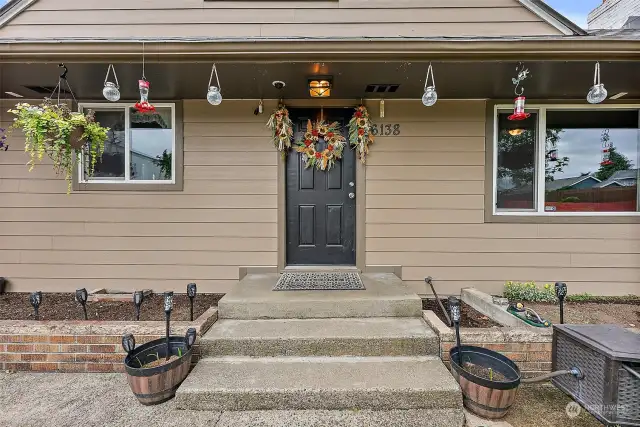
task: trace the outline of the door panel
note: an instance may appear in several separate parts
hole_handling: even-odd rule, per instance
[[[301,153],[290,151],[287,160],[286,187],[287,209],[287,262],[290,266],[294,264],[317,265],[355,265],[355,198],[350,198],[349,193],[356,193],[355,182],[355,153],[348,145],[343,152],[343,158],[329,171],[320,171],[313,168],[306,169]],[[320,111],[316,109],[310,110],[292,110],[296,141],[305,133],[308,119],[314,121],[318,119]],[[326,122],[338,121],[342,125],[341,132],[346,138],[348,134],[347,124],[351,114],[351,109],[332,109],[323,111]],[[324,149],[325,145],[324,141],[320,140],[318,149]]]

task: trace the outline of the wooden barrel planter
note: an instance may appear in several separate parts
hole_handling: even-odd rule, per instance
[[[177,358],[164,365],[153,367],[145,367],[146,364],[157,359],[164,360],[167,354],[166,338],[157,339],[144,344],[129,352],[124,362],[129,386],[139,402],[145,405],[154,405],[162,403],[174,397],[179,386],[189,373],[192,356],[192,350],[185,341],[185,337],[171,336],[170,341],[171,354]]]
[[[451,370],[462,390],[464,406],[470,411],[481,417],[489,419],[499,419],[506,416],[516,397],[521,380],[521,374],[517,365],[508,358],[494,351],[474,346],[461,346],[462,352],[462,367],[458,362],[458,347],[452,348],[450,352]],[[472,365],[482,371],[491,370],[492,380],[483,375],[478,374],[475,368],[473,369],[476,373],[470,371]]]

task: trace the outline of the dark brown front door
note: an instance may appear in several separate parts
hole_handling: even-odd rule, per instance
[[[356,159],[354,151],[347,145],[344,150],[342,159],[336,162],[330,171],[321,171],[311,167],[306,169],[301,153],[291,151],[287,159],[286,172],[287,224],[287,264],[292,265],[355,265],[355,163]],[[291,110],[296,142],[304,133],[309,119],[315,122],[320,116],[320,110],[316,109]],[[342,126],[341,130],[342,136],[348,137],[348,125],[351,109],[326,109],[322,112],[326,122],[338,121]],[[321,138],[318,149],[325,149],[325,142]]]

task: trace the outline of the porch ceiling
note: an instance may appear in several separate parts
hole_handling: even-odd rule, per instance
[[[428,62],[379,62],[357,63],[352,62],[316,63],[291,62],[287,63],[220,63],[218,67],[223,94],[227,99],[240,99],[277,98],[281,95],[290,99],[308,99],[307,79],[315,75],[329,75],[333,77],[332,99],[387,98],[421,98]],[[446,99],[508,99],[513,97],[513,86],[511,80],[515,73],[515,62],[433,62],[439,97]],[[593,62],[526,62],[532,76],[524,84],[526,96],[530,99],[583,99],[593,82]],[[211,63],[147,63],[146,75],[152,86],[151,99],[191,99],[204,98],[211,70]],[[56,64],[11,64],[0,64],[0,97],[6,98],[5,92],[15,92],[27,98],[41,98],[42,94],[26,88],[30,86],[55,87],[59,71]],[[640,99],[640,62],[620,62],[602,62],[602,79],[611,95],[621,92],[630,93],[623,99]],[[102,100],[102,88],[108,64],[90,63],[66,63],[70,70],[68,77],[77,98],[84,100]],[[141,74],[141,63],[118,63],[116,69],[121,86],[122,99],[134,99],[138,96],[137,81]],[[365,93],[367,84],[400,84],[398,92],[381,94]],[[287,85],[281,94],[271,85],[274,80],[284,81]]]

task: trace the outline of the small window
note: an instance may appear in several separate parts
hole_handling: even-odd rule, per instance
[[[96,163],[94,175],[88,178],[86,171],[90,159],[84,158],[82,163],[81,182],[91,184],[146,184],[155,185],[176,183],[176,139],[175,106],[171,104],[156,105],[156,111],[152,113],[141,113],[127,105],[98,105],[83,105],[82,108],[94,110],[96,120],[104,126],[110,128],[103,155]]]
[[[508,121],[509,112],[496,107],[496,134],[494,142],[494,215],[531,215],[552,216],[589,215],[637,215],[639,208],[638,185],[640,157],[640,115],[638,109],[622,108],[586,108],[571,110],[553,106],[532,108],[530,119],[518,122]]]

